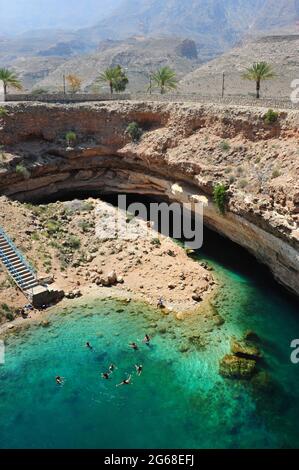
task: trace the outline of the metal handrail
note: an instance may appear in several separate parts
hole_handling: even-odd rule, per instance
[[[13,250],[18,257],[29,271],[36,277],[36,272],[34,269],[28,262],[24,257],[22,254],[16,247],[12,241],[6,234],[0,226],[0,234],[5,240]]]
[[[12,265],[10,261],[1,249],[0,250],[0,257],[7,268],[13,279],[22,290],[24,289],[24,282],[21,277],[21,276],[17,271]]]

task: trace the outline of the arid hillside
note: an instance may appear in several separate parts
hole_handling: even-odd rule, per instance
[[[299,35],[294,34],[292,35],[274,35],[261,37],[252,42],[248,42],[201,66],[196,70],[185,76],[180,83],[180,91],[187,93],[199,93],[203,95],[216,96],[221,96],[223,73],[225,73],[225,95],[228,96],[240,95],[244,96],[255,95],[255,83],[242,79],[242,75],[247,67],[248,67],[254,62],[265,61],[272,65],[276,75],[275,79],[263,82],[261,86],[261,97],[284,98],[289,99],[292,90],[291,85],[292,80],[299,78],[299,61],[298,57],[299,39]]]

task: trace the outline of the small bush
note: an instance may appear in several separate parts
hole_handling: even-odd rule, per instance
[[[6,117],[8,115],[8,111],[2,106],[0,106],[0,118]]]
[[[227,200],[227,189],[225,185],[223,184],[218,184],[214,186],[213,193],[213,198],[216,205],[220,213],[223,214],[225,213],[225,207]]]
[[[76,141],[77,140],[77,136],[75,132],[71,131],[70,131],[66,133],[65,138],[68,146],[69,146],[73,145]]]
[[[279,170],[275,169],[276,170],[273,170],[272,174],[272,178],[276,178],[280,176],[281,174]]]
[[[86,233],[90,231],[93,227],[93,225],[91,223],[84,220],[80,220],[78,223],[78,227],[80,228],[83,233]]]
[[[265,114],[263,119],[266,124],[271,124],[277,122],[279,115],[279,113],[274,111],[271,109],[269,109],[266,114]]]
[[[143,133],[143,131],[138,125],[136,122],[133,122],[129,124],[126,130],[126,134],[128,134],[133,142],[138,142],[140,139]]]
[[[248,184],[248,181],[245,179],[241,179],[238,184],[238,186],[240,189],[244,189]]]
[[[22,175],[24,179],[29,179],[30,177],[30,173],[28,169],[23,165],[22,164],[18,164],[15,169],[15,172],[20,175]]]
[[[75,236],[70,236],[68,240],[67,241],[67,246],[72,249],[79,249],[81,245],[81,242],[79,238]]]
[[[224,151],[229,151],[230,149],[230,145],[227,141],[223,141],[219,144],[219,148]]]
[[[55,234],[61,230],[61,226],[59,222],[50,219],[45,225],[45,227],[48,233],[51,235]]]
[[[154,238],[151,240],[151,244],[155,246],[160,246],[161,244],[161,242],[159,238]]]

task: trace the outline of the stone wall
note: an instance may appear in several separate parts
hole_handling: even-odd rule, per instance
[[[106,94],[67,94],[59,93],[57,94],[43,94],[39,95],[25,94],[8,94],[6,98],[6,102],[20,102],[24,101],[28,102],[32,102],[59,103],[59,102],[64,103],[89,102],[100,101],[129,100],[132,96],[129,94],[116,94],[112,95]]]
[[[15,102],[25,101],[30,102],[61,103],[91,102],[104,101],[133,100],[139,101],[172,102],[183,102],[210,103],[241,106],[257,106],[269,108],[299,109],[299,103],[292,103],[290,99],[262,98],[258,100],[246,96],[226,96],[222,98],[219,96],[208,96],[197,94],[167,94],[163,95],[156,93],[149,94],[143,93],[127,94],[116,94],[112,95],[108,94],[65,94],[62,93],[58,94],[43,94],[38,96],[30,94],[8,94],[6,101]],[[1,102],[1,94],[0,99]]]
[[[149,94],[141,93],[137,93],[130,96],[133,100],[150,101],[175,102],[185,102],[208,103],[242,106],[248,106],[272,108],[295,109],[299,109],[299,103],[293,103],[290,99],[260,98],[259,100],[245,96],[226,96],[223,98],[219,96],[207,96],[193,93],[191,94],[165,94],[163,95],[155,93]]]

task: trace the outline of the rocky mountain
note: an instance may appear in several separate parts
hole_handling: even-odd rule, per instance
[[[293,28],[298,18],[299,8],[299,0],[282,0],[278,2],[273,0],[144,0],[123,0],[118,9],[105,19],[93,27],[78,31],[81,38],[89,38],[93,40],[97,38],[125,38],[129,36],[138,34],[148,36],[167,35],[191,38],[196,41],[202,59],[208,59],[227,50],[249,34],[255,34],[278,28],[286,27]]]
[[[299,78],[299,59],[298,55],[299,43],[299,35],[272,35],[261,37],[253,41],[248,42],[203,65],[193,72],[185,76],[180,83],[180,90],[185,93],[199,93],[203,95],[221,95],[223,71],[225,74],[225,95],[254,95],[255,91],[255,87],[254,83],[243,80],[241,76],[244,69],[256,61],[265,60],[272,65],[277,75],[275,79],[268,81],[262,83],[261,93],[261,97],[284,98],[288,99],[292,90],[291,85],[292,80]]]
[[[266,39],[260,38],[242,51],[238,49],[201,69],[183,82],[183,90],[188,91],[219,89],[219,74],[225,69],[231,75],[230,86],[234,85],[234,94],[240,87],[237,78],[239,69],[256,59],[267,58],[283,71],[287,63],[287,71],[291,61],[297,61],[292,52],[297,40],[287,38],[298,29],[299,7],[299,0],[201,0],[114,0],[106,7],[101,9],[102,1],[89,0],[83,12],[77,1],[62,8],[58,16],[62,18],[70,12],[69,7],[74,6],[68,28],[76,24],[86,25],[86,19],[97,23],[93,26],[76,29],[41,29],[24,33],[11,37],[2,34],[0,38],[0,64],[15,69],[24,82],[25,88],[29,89],[36,84],[52,89],[61,86],[61,78],[64,69],[80,75],[84,80],[84,87],[88,89],[92,85],[96,72],[109,65],[118,63],[128,68],[131,81],[137,90],[144,88],[149,71],[165,64],[175,68],[180,78],[193,71],[194,66],[214,59],[234,47],[266,34]],[[215,76],[207,78],[207,86],[199,87],[198,81],[202,74],[209,73],[215,65]],[[276,50],[278,42],[277,35],[272,42],[273,31],[280,31],[279,50]],[[51,3],[49,18],[54,12],[56,1]],[[40,27],[54,25],[50,22],[41,22]],[[33,9],[32,22],[39,12]],[[171,38],[186,38],[190,41],[183,44],[181,39]],[[251,92],[250,84],[247,84],[246,92]],[[14,21],[18,26],[18,15]],[[57,26],[64,23],[57,20]],[[286,47],[291,47],[289,54]]]
[[[32,34],[35,30],[46,29],[58,29],[69,30],[91,25],[108,15],[119,5],[122,0],[109,0],[109,2],[105,0],[50,0],[12,0],[10,3],[5,0],[0,0],[0,21],[1,33],[13,37],[28,31]]]
[[[127,72],[129,79],[129,90],[138,91],[145,91],[149,84],[149,76],[151,72],[156,70],[162,66],[167,65],[176,70],[179,78],[195,69],[200,63],[197,54],[197,49],[194,41],[175,38],[165,38],[157,39],[140,37],[136,37],[121,41],[103,41],[99,46],[96,52],[89,54],[74,57],[66,61],[64,61],[51,72],[41,79],[35,80],[35,87],[39,87],[51,90],[57,90],[61,89],[62,83],[62,78],[64,74],[76,74],[83,80],[82,88],[89,91],[97,90],[98,92],[99,87],[95,88],[94,83],[98,75],[109,66],[114,66],[120,64]],[[22,77],[27,84],[27,75],[23,73]]]
[[[294,29],[298,27],[299,14],[299,0],[285,0],[281,1],[273,0],[266,0],[263,6],[259,12],[256,19],[254,23],[254,29],[257,31],[268,31],[285,28],[287,30]]]
[[[241,38],[248,26],[252,24],[256,16],[256,11],[264,5],[265,0],[174,0],[145,0],[141,2],[137,0],[124,0],[116,11],[103,21],[91,28],[83,29],[78,31],[79,37],[95,39],[98,38],[125,38],[131,35],[153,36],[158,35],[186,37],[192,38],[197,42],[201,57],[208,58],[225,50]]]

